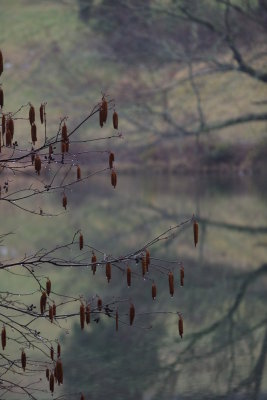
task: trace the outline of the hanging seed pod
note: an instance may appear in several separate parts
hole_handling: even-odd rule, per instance
[[[79,247],[81,251],[83,248],[84,243],[83,240],[83,236],[80,232],[79,241]]]
[[[183,286],[184,286],[184,268],[185,267],[181,266],[180,271],[180,285]]]
[[[90,322],[90,306],[88,303],[86,307],[86,313],[85,311],[86,317],[86,323],[89,324]]]
[[[53,362],[54,359],[54,350],[53,346],[51,346],[50,351],[50,357]]]
[[[12,145],[12,137],[11,133],[9,129],[7,129],[6,134],[6,145],[7,147]]]
[[[53,308],[50,304],[49,309],[49,318],[52,324],[53,320]]]
[[[77,180],[80,180],[81,178],[81,170],[80,166],[77,166]]]
[[[35,110],[33,106],[31,105],[30,104],[29,115],[29,121],[31,125],[35,122]]]
[[[26,367],[26,355],[23,349],[21,356],[21,362],[23,371],[25,371]]]
[[[49,382],[49,377],[50,373],[49,375],[49,370],[47,367],[46,372],[46,377]]]
[[[85,318],[85,308],[83,303],[81,303],[80,308],[80,322],[81,330],[85,329],[84,328]]]
[[[194,238],[194,240],[195,248],[198,242],[198,224],[195,220],[193,226]]]
[[[91,264],[91,268],[93,272],[94,276],[95,275],[97,263],[97,259],[94,252],[92,252]]]
[[[35,144],[35,143],[37,140],[37,129],[35,124],[34,122],[31,126],[31,139],[33,143],[34,146]]]
[[[116,331],[118,331],[118,321],[119,323],[118,316],[118,310],[116,310],[115,320],[116,324]]]
[[[156,286],[154,282],[152,285],[152,299],[155,300],[157,292]]]
[[[10,130],[11,136],[13,140],[14,132],[14,122],[12,118],[8,118],[7,123],[7,130]]]
[[[150,264],[150,253],[146,248],[146,266],[148,272],[148,268]]]
[[[129,317],[130,325],[132,325],[135,317],[135,308],[133,304],[131,302],[129,313]]]
[[[182,338],[183,336],[183,319],[181,315],[179,315],[178,328],[180,337]]]
[[[44,106],[42,103],[39,110],[40,112],[40,121],[42,125],[44,121]]]
[[[68,139],[65,143],[66,147],[66,151],[68,154],[69,150],[69,141]]]
[[[2,88],[0,85],[0,108],[2,108],[4,104],[4,93]]]
[[[61,130],[62,141],[66,142],[68,139],[67,131],[67,127],[65,123],[64,121],[64,123]]]
[[[116,173],[114,169],[112,169],[111,176],[111,183],[114,188],[115,189],[117,182],[117,177]]]
[[[57,357],[59,358],[61,355],[61,347],[59,343],[58,342],[57,349]]]
[[[169,272],[168,276],[169,280],[169,289],[171,297],[173,297],[174,293],[174,276],[172,272]]]
[[[61,151],[63,155],[66,151],[66,144],[62,139],[61,144]]]
[[[103,114],[103,123],[106,123],[107,119],[108,111],[108,104],[104,97],[102,99],[102,103],[101,107],[103,111],[102,110]]]
[[[1,334],[1,339],[2,349],[4,350],[6,346],[6,331],[5,326],[3,326]]]
[[[102,104],[99,109],[99,123],[101,128],[103,127],[104,119],[104,114],[102,106]]]
[[[142,257],[142,276],[144,277],[147,271],[146,258],[144,257]]]
[[[129,266],[127,269],[127,284],[129,288],[131,285],[131,269]]]
[[[53,301],[53,307],[52,305],[53,313],[53,317],[56,316],[56,305]]]
[[[62,204],[66,211],[67,203],[67,197],[64,193],[62,200]]]
[[[46,290],[48,297],[50,295],[51,291],[51,282],[49,278],[48,278],[46,282]]]
[[[106,264],[106,275],[108,283],[110,282],[111,278],[111,264],[112,263],[108,262]]]
[[[47,295],[45,291],[43,291],[40,299],[40,311],[42,315],[45,312],[46,308]]]
[[[2,135],[4,136],[6,129],[6,121],[5,114],[3,114],[2,117],[2,122],[1,120],[2,124]]]
[[[115,159],[114,153],[112,151],[109,155],[109,166],[111,170],[113,167],[113,163]]]
[[[34,161],[35,169],[38,175],[40,175],[41,167],[41,160],[39,156],[40,155],[36,155]]]
[[[102,307],[102,299],[100,298],[98,298],[97,305],[98,311],[100,311],[101,313]]]
[[[3,72],[3,57],[1,49],[0,50],[0,77]]]
[[[59,358],[56,363],[56,372],[58,384],[63,384],[63,367],[62,362]]]
[[[114,111],[113,116],[113,125],[114,129],[118,129],[118,115],[116,111]]]
[[[49,385],[51,393],[55,392],[54,391],[54,376],[53,372],[50,374]]]

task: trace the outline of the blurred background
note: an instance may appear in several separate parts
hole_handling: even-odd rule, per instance
[[[88,270],[76,272],[45,271],[44,276],[49,275],[57,292],[90,295],[101,294],[105,302],[116,296],[133,298],[139,313],[149,312],[145,318],[137,316],[136,327],[121,326],[117,334],[112,320],[102,319],[81,333],[78,320],[69,325],[66,333],[43,325],[47,335],[57,335],[62,344],[65,379],[62,393],[83,392],[88,399],[210,399],[267,399],[267,313],[266,309],[267,267],[267,109],[267,44],[267,2],[263,0],[127,0],[123,1],[93,0],[0,0],[0,44],[4,57],[4,72],[1,80],[5,94],[5,111],[14,110],[29,101],[37,107],[42,101],[47,101],[48,135],[56,133],[60,117],[68,116],[68,127],[74,127],[101,98],[101,91],[115,101],[122,138],[93,144],[92,150],[107,149],[115,152],[118,185],[115,190],[111,187],[108,174],[79,184],[68,196],[69,210],[56,218],[39,219],[7,206],[3,212],[6,217],[4,229],[16,233],[16,241],[10,236],[0,248],[0,255],[7,257],[15,257],[26,252],[70,240],[77,229],[82,229],[85,239],[96,248],[118,255],[139,247],[169,227],[195,214],[198,218],[200,228],[198,248],[194,249],[191,226],[182,230],[170,241],[156,245],[151,252],[154,258],[184,261],[185,287],[179,287],[178,266],[174,299],[169,297],[166,276],[155,275],[159,294],[156,301],[152,302],[150,281],[135,279],[131,288],[127,288],[125,276],[115,271],[108,288],[104,272],[93,278]],[[111,122],[100,132],[97,116],[79,131],[81,139],[112,134]],[[61,196],[51,195],[34,201],[35,208],[60,209]],[[179,339],[176,316],[153,313],[154,311],[183,311],[185,338]],[[104,163],[104,157],[83,158],[83,170],[92,171],[96,162]],[[29,136],[28,125],[22,121],[15,137],[22,142]],[[5,270],[1,285],[22,285]]]

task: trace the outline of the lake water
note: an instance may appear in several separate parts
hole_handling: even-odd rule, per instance
[[[267,399],[267,369],[266,364],[267,342],[267,177],[196,177],[173,175],[150,175],[141,174],[118,176],[118,185],[114,191],[107,175],[78,185],[68,193],[68,211],[57,217],[41,219],[8,206],[5,211],[8,216],[4,231],[14,231],[16,236],[7,238],[6,245],[1,247],[2,257],[18,256],[24,252],[70,241],[75,231],[82,229],[85,242],[109,255],[119,256],[135,251],[170,227],[180,223],[195,214],[199,222],[199,244],[194,248],[192,224],[176,231],[172,237],[158,242],[150,248],[152,264],[148,275],[143,279],[139,263],[129,262],[133,272],[132,286],[127,288],[125,272],[113,267],[111,282],[107,283],[103,268],[99,266],[94,277],[90,268],[48,269],[39,273],[51,279],[54,291],[68,295],[82,296],[86,300],[99,296],[106,302],[122,299],[118,307],[120,315],[119,329],[116,333],[114,319],[100,313],[100,321],[93,321],[81,331],[78,316],[61,323],[63,330],[52,326],[48,321],[42,324],[43,333],[57,337],[62,345],[62,357],[64,368],[64,385],[54,394],[83,392],[86,399],[146,400],[167,399]],[[61,210],[61,194],[43,199],[34,199],[32,205],[36,208]],[[167,274],[172,269],[175,279],[175,296],[170,298]],[[127,313],[130,301],[135,304],[136,314],[133,326],[129,326]],[[177,312],[182,312],[184,323],[184,338],[179,337]],[[183,262],[185,273],[184,288],[179,285],[179,262]],[[1,282],[20,288],[21,282],[9,275]],[[151,297],[151,281],[157,284],[157,298],[153,301]],[[84,253],[90,263],[91,250]],[[27,280],[24,288],[33,284]],[[77,394],[65,398],[80,398]],[[79,308],[77,301],[74,307]]]

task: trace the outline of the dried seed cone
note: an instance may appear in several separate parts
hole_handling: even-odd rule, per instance
[[[5,326],[3,326],[1,334],[1,339],[2,349],[4,350],[6,346],[6,331]]]
[[[146,252],[146,267],[148,272],[148,268],[150,264],[150,253],[147,249]]]
[[[50,304],[49,309],[49,318],[52,324],[53,320],[53,316],[54,316],[53,312],[53,308]]]
[[[118,115],[116,111],[114,111],[113,116],[113,125],[114,129],[118,129]]]
[[[108,104],[106,100],[105,99],[105,98],[102,99],[102,103],[101,107],[103,111],[102,110],[103,114],[103,123],[106,123],[107,119],[108,111]]]
[[[146,258],[144,257],[142,257],[142,276],[144,277],[147,271],[147,269]]]
[[[114,153],[112,151],[109,155],[109,166],[111,170],[113,167],[113,163],[115,159]]]
[[[83,236],[80,232],[79,241],[79,247],[81,251],[83,248],[84,243],[83,240]]]
[[[34,145],[37,140],[37,129],[35,124],[34,122],[31,126],[31,139],[33,143]]]
[[[62,141],[67,142],[68,140],[67,129],[67,125],[66,127],[65,121],[62,127],[61,133],[62,139]]]
[[[98,298],[97,305],[98,311],[100,311],[101,313],[102,307],[102,299],[100,298]]]
[[[198,224],[195,220],[193,225],[194,239],[195,248],[198,242],[198,230],[199,232],[198,225]]]
[[[87,304],[86,309],[86,323],[89,324],[90,322],[90,306],[91,305]]]
[[[47,295],[45,291],[43,291],[40,299],[40,311],[42,315],[45,311],[46,307]]]
[[[12,137],[11,132],[8,128],[7,130],[6,133],[6,146],[11,146],[12,144]]]
[[[183,286],[184,286],[184,268],[185,267],[181,266],[180,271],[180,285]]]
[[[108,283],[110,282],[111,278],[111,264],[112,263],[108,262],[106,264],[106,275]]]
[[[80,166],[77,166],[77,180],[80,180],[81,178],[81,170]]]
[[[64,193],[62,200],[62,204],[66,211],[67,203],[67,197]]]
[[[44,121],[44,106],[42,103],[39,110],[40,114],[40,121],[42,125]]]
[[[155,283],[153,283],[152,286],[152,299],[155,300],[157,292],[157,289]]]
[[[181,315],[179,315],[178,326],[179,334],[182,339],[183,336],[183,319]]]
[[[1,87],[0,85],[0,108],[2,108],[4,104],[4,93],[2,88]]]
[[[49,382],[49,377],[50,375],[48,367],[46,370],[46,377]]]
[[[53,362],[54,359],[54,350],[53,346],[51,346],[50,351],[50,357]]]
[[[24,349],[21,354],[21,362],[22,368],[25,372],[26,366],[26,355],[24,351]]]
[[[41,160],[39,156],[37,155],[36,154],[34,161],[35,169],[38,175],[40,175],[41,167]]]
[[[118,331],[118,322],[119,324],[118,315],[118,310],[116,310],[115,320],[116,324],[116,331]]]
[[[127,269],[127,284],[129,288],[131,285],[131,269],[129,266]]]
[[[115,170],[113,169],[111,173],[111,183],[114,188],[114,190],[117,184],[117,176]]]
[[[59,343],[58,342],[57,349],[57,357],[59,358],[61,355],[61,347]]]
[[[48,278],[46,282],[46,290],[48,297],[50,295],[51,291],[51,282],[49,278]]]
[[[169,277],[169,289],[171,297],[173,297],[174,293],[174,276],[172,272],[169,272],[168,279]]]
[[[29,121],[31,125],[35,122],[35,110],[33,106],[31,105],[30,104],[29,115]]]
[[[64,154],[66,151],[66,144],[62,139],[61,144],[61,152]]]
[[[129,313],[129,317],[130,325],[132,325],[135,317],[135,308],[133,304],[131,302]]]
[[[6,118],[4,114],[2,116],[2,122],[1,120],[2,126],[2,135],[4,135],[6,130]]]
[[[99,123],[101,128],[103,127],[104,121],[104,114],[102,106],[100,106],[99,111]]]
[[[93,272],[94,276],[95,275],[96,269],[97,259],[93,251],[91,261],[91,268]]]
[[[81,330],[85,329],[84,328],[85,318],[85,308],[83,302],[80,306],[80,322]]]
[[[3,57],[1,49],[0,50],[0,77],[3,72]]]
[[[62,362],[59,358],[56,363],[56,372],[58,384],[63,384],[63,367]]]
[[[52,307],[53,311],[53,316],[56,316],[56,305],[54,302]]]
[[[11,136],[13,140],[14,132],[14,122],[12,118],[9,118],[7,121],[7,130],[10,130]]]
[[[52,373],[50,374],[49,385],[51,393],[55,392],[54,391],[54,379],[55,381],[54,376],[54,374]]]

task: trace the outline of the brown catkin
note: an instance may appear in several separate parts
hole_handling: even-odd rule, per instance
[[[117,177],[116,173],[114,169],[112,169],[111,176],[111,183],[114,188],[114,190],[117,184]]]
[[[155,300],[157,292],[156,286],[154,282],[152,285],[152,299]]]
[[[95,275],[97,263],[97,259],[93,251],[92,253],[91,264],[91,268],[93,272],[94,276]]]
[[[80,166],[77,166],[77,180],[80,180],[81,178],[81,170]]]
[[[64,154],[66,151],[66,144],[62,139],[61,144],[61,152]]]
[[[101,107],[103,111],[102,110],[103,114],[103,123],[106,123],[107,119],[108,111],[108,104],[104,97],[102,99],[102,103]]]
[[[21,360],[22,368],[25,372],[26,366],[26,355],[24,351],[24,349],[21,354]]]
[[[29,121],[31,125],[35,122],[35,110],[33,106],[31,105],[30,104],[29,115]]]
[[[53,311],[53,316],[56,316],[56,305],[53,301],[53,307],[52,305]]]
[[[0,85],[0,108],[2,108],[4,104],[4,93],[2,88],[1,87]]]
[[[38,175],[40,175],[41,167],[41,160],[39,156],[40,155],[36,155],[34,159],[34,161],[35,169]]]
[[[56,363],[56,372],[58,384],[63,384],[63,367],[62,362],[59,358]]]
[[[53,362],[54,359],[54,350],[53,346],[51,346],[50,351],[50,357]]]
[[[129,317],[130,325],[132,325],[135,317],[135,308],[133,304],[131,302],[129,313]]]
[[[104,119],[104,115],[102,105],[101,105],[99,109],[99,123],[101,128],[103,127]]]
[[[83,237],[82,233],[80,233],[79,240],[79,247],[81,251],[83,248],[84,242],[83,241]]]
[[[37,140],[37,129],[35,124],[34,122],[31,126],[31,139],[34,145],[35,145],[35,143]]]
[[[198,242],[198,224],[195,220],[193,226],[194,238],[194,240],[195,248]]]
[[[40,299],[40,311],[42,315],[45,311],[46,307],[47,295],[45,291],[43,291]]]
[[[148,268],[150,264],[150,253],[146,248],[146,256],[145,254],[146,258],[146,266],[148,272]]]
[[[12,144],[12,137],[11,133],[9,129],[7,129],[6,134],[6,146],[11,146]]]
[[[183,336],[183,319],[181,315],[179,315],[178,326],[179,334],[182,339]]]
[[[7,123],[7,127],[6,125],[7,130],[10,130],[11,136],[13,140],[14,132],[14,122],[12,118],[8,118]]]
[[[53,372],[50,374],[49,385],[51,393],[55,392],[54,391],[54,376]]]
[[[58,342],[57,349],[57,357],[59,358],[61,355],[61,347],[59,343]]]
[[[46,377],[49,382],[49,377],[50,375],[49,370],[50,369],[46,368]]]
[[[147,271],[147,269],[146,258],[144,257],[142,257],[142,276],[144,277]]]
[[[49,278],[48,278],[46,282],[46,290],[48,297],[50,295],[51,291],[51,282]]]
[[[101,313],[102,307],[102,299],[100,298],[99,297],[97,301],[97,305],[98,311],[100,311]]]
[[[4,67],[3,62],[3,57],[1,49],[0,50],[0,77],[3,72],[3,65]]]
[[[67,131],[67,127],[65,123],[65,121],[62,127],[61,133],[62,139],[62,141],[67,142],[68,138]]]
[[[108,262],[106,264],[106,275],[108,283],[110,282],[111,278],[111,264],[112,263]]]
[[[81,303],[80,308],[80,322],[81,330],[85,329],[84,328],[85,318],[85,308],[83,303]]]
[[[86,323],[89,324],[90,322],[90,306],[88,303],[86,307],[86,313],[85,311],[86,317]]]
[[[66,194],[64,194],[62,200],[62,204],[66,211],[67,203],[67,198]]]
[[[109,166],[111,170],[113,167],[113,163],[115,159],[114,153],[112,151],[109,155]]]
[[[173,297],[174,293],[174,276],[172,272],[169,272],[168,276],[169,282],[169,289],[171,297]]]
[[[2,116],[2,122],[1,120],[2,126],[2,135],[4,135],[6,130],[6,118],[4,113]]]
[[[180,285],[183,286],[184,286],[184,268],[182,265],[180,268]]]
[[[131,285],[131,269],[129,266],[127,269],[127,284],[129,288]]]
[[[114,111],[113,116],[113,125],[114,129],[118,129],[118,115],[116,111]]]
[[[116,324],[116,331],[118,331],[118,321],[119,323],[118,316],[118,310],[116,310],[115,320]]]
[[[2,349],[4,350],[6,346],[6,331],[5,326],[3,326],[1,334],[1,339]]]
[[[50,304],[49,309],[49,318],[52,324],[53,320],[53,315],[54,317],[53,312],[53,308]]]
[[[42,103],[39,110],[40,112],[40,121],[42,125],[44,121],[44,106]]]

